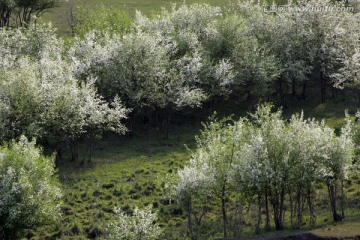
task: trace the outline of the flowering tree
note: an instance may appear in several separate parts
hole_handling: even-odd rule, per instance
[[[227,205],[224,200],[233,193],[239,192],[250,199],[257,198],[258,214],[256,228],[258,232],[261,222],[262,206],[265,205],[266,220],[265,224],[266,228],[270,229],[270,216],[273,215],[273,219],[276,229],[280,230],[284,228],[284,220],[285,208],[289,205],[291,225],[296,229],[302,224],[303,206],[306,200],[308,205],[311,225],[315,224],[314,206],[313,201],[315,193],[315,186],[320,183],[326,184],[329,191],[328,195],[335,222],[342,218],[337,211],[338,205],[337,198],[341,197],[340,206],[343,210],[344,202],[344,195],[342,182],[351,170],[354,147],[350,130],[350,121],[344,128],[338,137],[333,130],[327,127],[323,123],[304,119],[303,115],[294,115],[289,121],[285,121],[280,110],[273,112],[271,104],[258,105],[257,111],[248,118],[244,118],[229,124],[224,121],[215,121],[207,125],[201,136],[197,140],[197,149],[193,154],[189,165],[179,172],[178,182],[174,187],[176,196],[187,201],[179,201],[189,207],[188,214],[196,207],[189,205],[192,196],[218,196],[221,201],[222,217],[224,224],[224,235],[227,235]],[[191,225],[191,217],[188,220],[190,233],[194,235]],[[273,214],[269,213],[272,206]]]
[[[220,15],[220,9],[203,4],[189,7],[184,5],[179,8],[174,7],[170,12],[165,11],[151,20],[138,12],[135,21],[132,26],[133,31],[121,38],[107,35],[100,37],[95,33],[90,33],[85,37],[85,41],[77,39],[70,52],[71,58],[74,63],[76,75],[84,79],[94,75],[98,80],[96,84],[100,92],[107,99],[111,99],[118,94],[127,104],[138,112],[143,113],[144,109],[164,112],[168,123],[172,112],[188,107],[192,108],[199,106],[210,97],[225,91],[233,81],[234,71],[232,64],[226,59],[221,58],[213,62],[208,56],[203,44],[207,39],[201,39],[211,34],[215,27],[214,23]]]
[[[21,134],[25,134],[29,137],[37,137],[55,141],[58,161],[60,154],[60,147],[62,143],[76,140],[81,136],[85,134],[89,135],[92,143],[94,136],[98,135],[105,131],[113,131],[124,134],[126,128],[121,122],[126,116],[129,111],[125,109],[116,97],[112,103],[106,102],[96,91],[94,87],[94,81],[90,79],[85,83],[78,80],[74,75],[73,66],[67,62],[63,55],[63,43],[54,37],[51,29],[48,33],[45,27],[38,27],[38,30],[31,29],[22,31],[14,29],[13,33],[16,37],[16,41],[12,42],[13,36],[10,31],[1,35],[3,60],[0,65],[0,96],[1,106],[4,113],[1,124],[5,131],[4,138],[18,138]],[[47,43],[43,37],[48,38]]]
[[[195,235],[192,228],[191,215],[192,211],[191,196],[199,196],[214,195],[221,201],[221,209],[223,224],[223,232],[224,236],[228,236],[228,227],[227,202],[229,195],[234,189],[233,179],[234,177],[234,163],[240,151],[241,144],[244,140],[246,133],[246,123],[240,121],[232,125],[226,123],[231,119],[225,119],[218,121],[213,119],[208,125],[205,125],[205,129],[197,139],[197,143],[198,149],[194,152],[189,165],[179,172],[179,183],[174,187],[176,199],[181,199],[180,203],[184,204],[187,208],[188,212],[188,224],[192,240]]]
[[[266,55],[274,56],[277,76],[274,87],[280,98],[282,105],[285,104],[285,95],[291,90],[295,96],[297,86],[302,85],[302,97],[306,98],[307,83],[311,76],[319,81],[321,102],[325,102],[326,90],[330,84],[335,83],[339,87],[344,80],[339,73],[341,66],[344,71],[350,60],[354,55],[358,42],[357,38],[359,26],[358,18],[353,13],[344,11],[333,11],[325,10],[325,8],[330,6],[334,9],[346,9],[345,1],[339,1],[332,3],[326,0],[319,1],[298,1],[289,3],[287,10],[269,13],[263,10],[263,6],[252,1],[243,2],[239,4],[242,15],[247,21],[246,25],[250,30],[250,35],[255,37],[262,47],[267,49]]]
[[[41,150],[35,146],[35,141],[28,141],[25,136],[21,136],[19,142],[12,141],[9,145],[4,145],[0,147],[0,235],[1,239],[18,239],[24,236],[25,231],[38,226],[46,224],[57,219],[60,215],[60,211],[59,200],[61,196],[58,179],[54,176],[55,172],[53,158],[51,157],[45,157],[41,155]]]
[[[150,204],[146,209],[142,210],[136,207],[132,216],[127,215],[123,213],[120,209],[115,209],[115,212],[118,216],[118,220],[113,221],[109,226],[110,235],[110,239],[114,239],[135,240],[154,240],[158,238],[162,231],[158,224],[154,223],[157,219],[157,214],[152,212],[152,207]]]

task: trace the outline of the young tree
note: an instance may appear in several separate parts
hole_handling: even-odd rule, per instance
[[[177,183],[173,187],[172,191],[173,198],[177,200],[177,203],[184,207],[187,212],[187,224],[189,231],[191,239],[193,240],[197,239],[197,235],[194,229],[193,218],[192,216],[194,212],[195,207],[193,204],[194,199],[198,200],[208,196],[210,193],[209,186],[213,181],[211,174],[211,170],[209,165],[206,159],[197,157],[198,158],[191,158],[189,166],[185,166],[183,169],[178,172],[178,176]]]
[[[19,142],[14,141],[7,145],[0,146],[0,237],[3,239],[18,239],[23,237],[27,231],[56,220],[60,215],[60,210],[59,201],[62,194],[61,193],[58,180],[55,176],[54,161],[54,157],[45,157],[41,155],[42,150],[35,146],[35,141],[28,141],[25,136],[21,136]]]
[[[110,235],[110,239],[114,239],[133,240],[154,240],[158,238],[162,231],[158,224],[154,223],[157,219],[157,214],[152,212],[152,205],[149,205],[146,209],[142,210],[136,207],[132,216],[127,215],[119,209],[115,209],[118,219],[112,222],[109,226]]]
[[[327,186],[330,203],[333,219],[335,222],[339,221],[345,217],[344,208],[344,197],[343,181],[347,179],[351,169],[354,152],[354,145],[352,139],[351,127],[351,123],[349,120],[346,125],[342,128],[340,137],[335,135],[334,131],[327,129],[324,131],[323,136],[325,143],[325,149],[319,171],[319,175]],[[341,214],[338,213],[337,208],[338,204],[337,201],[339,193],[339,187],[340,189],[340,200]]]

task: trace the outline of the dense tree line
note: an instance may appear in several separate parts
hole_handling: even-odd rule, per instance
[[[238,5],[236,11],[222,12],[220,8],[204,4],[198,5],[174,7],[169,11],[165,10],[153,18],[148,18],[138,12],[129,30],[126,30],[126,17],[119,30],[99,31],[95,30],[84,34],[89,27],[79,28],[79,36],[65,44],[46,26],[24,30],[1,30],[2,59],[0,63],[2,74],[1,110],[3,120],[0,126],[6,126],[8,133],[3,132],[9,139],[22,134],[29,136],[52,135],[60,142],[74,141],[85,132],[94,137],[99,126],[112,129],[110,122],[118,125],[111,116],[118,107],[105,108],[104,104],[112,103],[119,107],[119,98],[127,108],[133,109],[130,122],[144,115],[157,123],[159,114],[164,116],[168,127],[173,113],[185,109],[199,107],[205,103],[210,104],[231,94],[240,99],[264,98],[271,99],[276,95],[282,105],[286,105],[286,97],[290,94],[297,95],[301,85],[301,97],[307,98],[308,81],[318,81],[321,101],[325,101],[326,89],[349,87],[357,89],[359,20],[352,12],[288,11],[270,13],[263,11],[260,4],[256,4],[250,1]],[[63,116],[82,120],[66,127],[67,119],[52,119],[58,100],[64,106],[67,102],[60,99],[64,95],[61,91],[78,100],[79,107],[62,106],[61,111],[67,112]],[[90,120],[94,115],[86,105],[87,95],[91,95],[96,104],[91,103],[94,111],[102,107],[102,120]],[[307,7],[319,7],[330,3],[324,1],[298,1],[296,6]],[[16,87],[17,84],[28,84],[27,93]],[[26,102],[32,106],[31,112],[23,108]],[[53,94],[40,93],[35,91],[53,91]],[[126,111],[118,116],[124,119]],[[20,92],[9,96],[10,92],[15,93],[17,88]],[[60,89],[64,85],[68,90]],[[5,91],[6,87],[14,91]],[[69,104],[77,101],[69,100]]]

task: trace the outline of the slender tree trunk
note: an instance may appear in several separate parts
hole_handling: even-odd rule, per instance
[[[228,237],[227,236],[227,220],[226,203],[226,183],[224,183],[222,187],[221,196],[221,204],[222,210],[223,226],[223,230],[224,238]]]
[[[169,139],[169,131],[170,127],[171,117],[172,112],[170,108],[167,110],[166,125],[166,132],[165,139]]]
[[[240,236],[241,229],[240,228],[242,220],[242,204],[240,200],[238,199],[236,199],[235,216],[234,222],[234,226],[233,235],[235,238]]]
[[[299,229],[301,225],[302,221],[302,197],[301,192],[302,194],[302,190],[303,189],[299,188],[297,194],[297,226],[295,226]]]
[[[260,226],[262,218],[261,217],[261,195],[262,194],[258,193],[258,214],[257,219],[256,228],[255,230],[258,235],[260,232]]]
[[[294,207],[294,201],[292,193],[289,194],[290,208],[290,217],[291,227],[294,228],[295,228],[294,219],[296,204]]]
[[[278,81],[278,93],[280,98],[280,102],[282,107],[286,107],[285,98],[285,96],[283,86],[283,78],[281,75]]]
[[[336,189],[336,185],[334,184],[328,184],[328,191],[329,197],[333,219],[336,223],[337,222],[341,220],[341,216],[337,213],[337,209],[336,204],[337,206],[336,196],[337,198]]]
[[[274,215],[274,221],[276,229],[277,230],[282,230],[283,228],[283,219],[284,215],[283,207],[285,195],[285,191],[284,186],[283,186],[279,194],[278,190],[275,190],[275,193],[272,200]]]
[[[285,187],[283,186],[281,191],[280,202],[280,224],[279,228],[281,231],[284,227],[285,210],[284,209],[285,192]]]
[[[321,98],[321,103],[325,103],[326,97],[326,81],[323,71],[320,71],[320,82]]]
[[[344,180],[341,180],[341,197],[340,201],[341,213],[341,218],[344,219],[345,219],[345,200],[344,185]]]
[[[192,197],[190,196],[188,200],[188,204],[187,208],[188,214],[188,227],[190,234],[190,236],[192,240],[196,240],[196,238],[194,234],[193,227],[192,219],[191,215],[192,211]]]
[[[78,139],[72,139],[70,142],[71,153],[72,157],[71,158],[71,162],[76,162],[74,161],[78,160],[79,151],[78,150],[78,146],[79,142]]]
[[[305,81],[303,82],[302,93],[302,97],[305,101],[307,97],[307,81]]]
[[[93,146],[95,138],[95,136],[91,139],[89,147],[89,154],[88,163],[91,163],[92,159],[92,154]]]
[[[61,142],[57,142],[55,148],[56,155],[55,160],[55,166],[58,167],[61,159]]]
[[[266,187],[265,194],[265,203],[266,215],[265,230],[268,231],[270,230],[270,219],[269,204],[268,194],[268,190]]]
[[[315,217],[314,212],[313,201],[312,192],[310,188],[308,188],[307,193],[307,201],[309,210],[310,220],[310,226],[314,226],[315,224]]]

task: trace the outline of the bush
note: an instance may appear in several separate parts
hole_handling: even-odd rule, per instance
[[[58,179],[55,176],[54,161],[53,157],[45,157],[41,155],[41,150],[35,146],[35,141],[28,141],[25,136],[21,136],[19,142],[12,142],[11,144],[0,146],[0,239],[17,239],[25,235],[27,230],[54,221],[60,216],[60,209],[59,200],[61,196]]]
[[[135,208],[132,216],[129,216],[119,209],[115,209],[115,211],[118,215],[118,219],[109,225],[110,239],[139,240],[149,240],[158,239],[158,238],[162,231],[157,223],[153,223],[157,220],[157,214],[152,212],[152,205],[149,205],[146,209],[142,210],[137,208]]]

